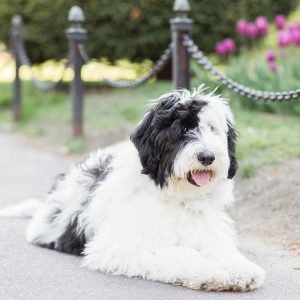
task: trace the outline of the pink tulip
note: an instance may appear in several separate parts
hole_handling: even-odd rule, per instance
[[[296,31],[298,31],[297,25],[295,24],[289,24],[287,27],[288,32],[293,33]]]
[[[300,32],[298,31],[294,31],[291,35],[291,40],[294,45],[299,46],[300,46]]]
[[[245,36],[246,33],[247,23],[245,20],[241,19],[236,23],[236,29],[237,33],[241,36]]]
[[[273,50],[269,50],[267,51],[266,51],[265,55],[266,59],[269,63],[271,62],[275,62],[276,58],[276,55],[274,51]]]
[[[276,16],[275,19],[275,24],[277,29],[280,30],[284,29],[286,22],[285,16],[280,14]]]
[[[267,35],[268,33],[268,19],[267,21],[266,17],[262,16],[258,16],[256,19],[255,23],[258,31],[258,34],[263,37]]]
[[[226,49],[223,43],[224,42],[218,42],[216,45],[215,49],[216,53],[220,56],[224,56],[226,53]]]
[[[235,43],[232,39],[228,38],[226,39],[222,42],[224,47],[226,51],[226,53],[230,54],[235,52],[236,51],[236,47]]]
[[[298,21],[295,25],[295,27],[298,29],[296,30],[300,30],[300,21]]]
[[[270,69],[272,73],[276,73],[277,71],[277,66],[275,61],[272,61],[268,63],[269,69]]]
[[[291,41],[291,36],[289,32],[287,31],[282,31],[278,32],[278,44],[280,47],[281,48],[285,48]]]
[[[246,32],[245,35],[249,38],[253,39],[257,36],[258,32],[258,31],[257,27],[255,23],[248,23],[246,28]]]

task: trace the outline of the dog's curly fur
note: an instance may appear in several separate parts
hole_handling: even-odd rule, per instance
[[[38,205],[26,233],[27,240],[31,243],[64,252],[83,256],[83,265],[93,270],[126,275],[132,277],[138,276],[146,279],[181,285],[194,289],[213,291],[231,290],[236,291],[245,291],[254,289],[262,285],[265,276],[263,270],[248,260],[237,250],[232,222],[225,212],[225,208],[233,202],[233,178],[237,170],[235,151],[236,134],[230,109],[225,101],[212,93],[204,95],[203,88],[193,91],[175,91],[161,96],[150,108],[131,136],[131,141],[126,141],[90,154],[85,160],[71,167],[68,173],[59,176],[43,203]],[[2,211],[2,215],[23,214],[20,207]],[[209,160],[202,156],[209,152]],[[34,205],[29,205],[32,211]],[[24,212],[28,206],[24,205]]]

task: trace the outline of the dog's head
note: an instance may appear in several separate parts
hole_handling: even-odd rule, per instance
[[[172,182],[188,183],[199,188],[209,185],[211,181],[227,178],[232,179],[238,167],[235,155],[235,149],[236,135],[230,110],[226,102],[212,93],[205,95],[202,88],[191,93],[185,90],[172,92],[161,96],[150,110],[146,113],[144,118],[133,133],[131,139],[138,151],[142,167],[142,173],[150,176],[158,186],[163,187]]]

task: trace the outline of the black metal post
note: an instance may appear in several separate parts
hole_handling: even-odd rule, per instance
[[[70,26],[67,32],[67,36],[69,40],[69,45],[70,57],[74,72],[74,76],[73,80],[71,84],[71,96],[73,116],[73,137],[83,137],[83,102],[84,98],[83,89],[83,82],[81,76],[81,70],[84,63],[83,59],[80,54],[78,45],[84,42],[86,38],[86,30],[82,28],[82,23],[85,18],[82,9],[78,6],[74,6],[69,10],[68,21],[70,22]]]
[[[12,24],[11,30],[10,33],[12,53],[13,53],[15,60],[15,78],[13,84],[13,97],[12,102],[13,116],[15,121],[19,121],[21,117],[21,82],[19,72],[21,64],[19,55],[18,50],[19,47],[22,42],[22,27],[23,23],[22,18],[20,15],[17,14],[12,17],[11,25]]]
[[[187,14],[190,10],[190,6],[187,0],[176,0],[173,9],[176,13],[176,17],[170,21],[171,27],[173,47],[172,58],[172,73],[173,85],[175,89],[179,89],[183,88],[190,89],[190,65],[189,67],[190,58],[189,54],[186,48],[183,44],[183,38],[185,34],[189,34],[191,33],[193,21],[187,17]]]

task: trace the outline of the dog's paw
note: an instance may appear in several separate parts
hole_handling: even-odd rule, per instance
[[[248,262],[242,264],[229,267],[228,268],[229,277],[228,284],[230,286],[230,290],[235,291],[239,291],[244,292],[253,290],[259,288],[263,283],[265,279],[265,271],[261,268],[253,263]]]
[[[201,273],[197,276],[189,278],[183,278],[177,279],[174,283],[175,285],[179,285],[184,286],[191,289],[197,290],[208,291],[217,292],[222,291],[226,291],[230,290],[230,286],[228,284],[229,277],[227,272],[226,272],[222,270],[214,270],[216,271],[210,273],[202,274]]]
[[[225,291],[244,292],[250,291],[255,289],[259,287],[263,284],[265,278],[265,274],[264,270],[259,267],[251,262],[247,262],[239,265],[235,265],[228,267],[224,270],[217,270],[210,274],[199,274],[199,277],[186,279],[177,280],[175,284],[184,286],[192,289],[215,292]]]

